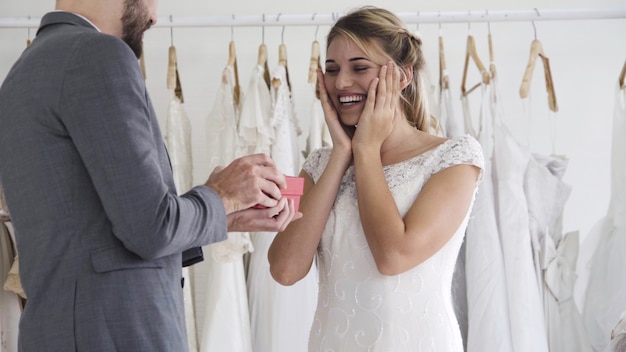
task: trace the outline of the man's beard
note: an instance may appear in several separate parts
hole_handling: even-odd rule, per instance
[[[145,7],[141,5],[141,0],[125,0],[125,10],[121,20],[122,20],[122,40],[127,43],[138,59],[141,56],[143,43],[143,34],[151,25],[148,11]]]

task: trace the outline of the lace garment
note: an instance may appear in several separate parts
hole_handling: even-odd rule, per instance
[[[469,217],[471,206],[456,232],[440,251],[421,264],[399,275],[386,276],[379,273],[367,244],[359,216],[356,194],[354,169],[351,165],[344,175],[318,250],[318,260],[320,280],[317,309],[310,335],[309,351],[415,351],[462,351],[463,347],[458,324],[452,307],[451,294],[452,275]],[[437,147],[417,156],[396,164],[385,166],[384,171],[390,189],[400,212],[404,216],[431,175],[454,165],[469,164],[483,167],[484,162],[481,147],[472,136],[460,136],[448,140]],[[305,162],[304,169],[314,181],[318,180],[328,161],[331,148],[322,148],[312,153]]]

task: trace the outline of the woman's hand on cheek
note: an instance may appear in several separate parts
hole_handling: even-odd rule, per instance
[[[366,144],[379,148],[392,131],[395,121],[398,109],[400,90],[400,73],[398,68],[390,61],[388,64],[381,67],[378,77],[372,80],[369,90],[364,110],[360,118],[357,130],[353,139],[353,146],[360,144]]]

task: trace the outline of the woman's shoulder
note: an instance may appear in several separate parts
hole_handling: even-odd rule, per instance
[[[484,157],[482,147],[476,139],[470,135],[464,135],[453,137],[446,140],[435,149],[433,154],[438,162],[433,173],[435,173],[444,169],[455,165],[466,164],[477,166],[482,169],[484,166]]]
[[[322,172],[327,164],[333,147],[323,147],[313,150],[307,157],[302,167],[302,168],[315,182],[320,177]]]

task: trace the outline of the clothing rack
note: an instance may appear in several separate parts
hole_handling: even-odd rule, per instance
[[[539,9],[535,8],[527,10],[479,10],[457,11],[431,11],[399,12],[395,13],[407,24],[449,23],[492,22],[531,21],[578,20],[609,19],[626,19],[626,8],[586,9]],[[160,16],[155,27],[211,27],[252,26],[260,27],[271,26],[309,26],[330,25],[343,14],[341,13],[285,14],[280,13],[276,14],[241,15],[221,16]],[[37,28],[42,17],[28,17],[0,17],[0,28]]]

